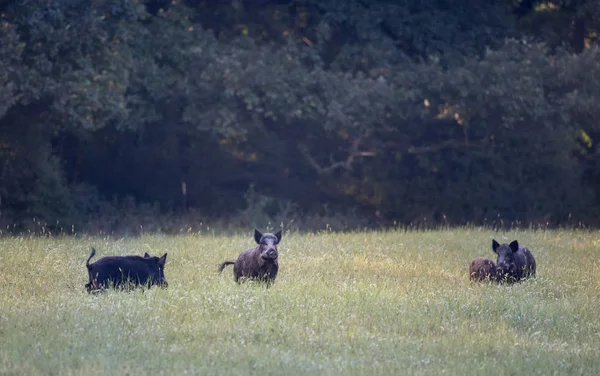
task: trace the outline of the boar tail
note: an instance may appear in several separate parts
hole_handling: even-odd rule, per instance
[[[92,250],[90,255],[86,262],[86,266],[88,270],[90,269],[90,265],[89,263],[91,259],[95,256],[96,252],[95,248],[92,247]]]
[[[231,265],[235,264],[234,262],[230,261],[225,261],[225,262],[221,264],[218,270],[219,273],[221,273],[227,265]]]

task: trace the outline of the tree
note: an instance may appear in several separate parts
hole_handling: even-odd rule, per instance
[[[499,0],[480,4],[463,0],[414,2],[366,1],[194,1],[64,0],[0,3],[3,14],[0,53],[0,156],[0,191],[3,217],[22,223],[32,216],[82,223],[104,211],[121,218],[132,201],[158,208],[155,215],[194,209],[211,218],[235,216],[255,204],[270,218],[295,211],[297,215],[352,212],[378,223],[430,221],[481,222],[499,215],[506,220],[563,221],[570,215],[595,219],[596,144],[597,90],[596,3],[589,1],[555,3]],[[577,136],[587,134],[586,147],[578,149]],[[578,19],[583,20],[584,36],[577,32]],[[575,25],[558,31],[556,25]],[[248,202],[262,196],[260,205]]]
[[[538,37],[554,47],[564,45],[568,46],[570,50],[576,53],[580,53],[585,49],[599,42],[598,36],[600,31],[600,4],[594,0],[561,0],[553,1],[522,0],[513,1],[521,28],[527,33]]]

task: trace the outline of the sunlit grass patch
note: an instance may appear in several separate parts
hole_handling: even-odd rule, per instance
[[[451,231],[285,234],[280,246],[280,272],[274,285],[268,289],[256,283],[235,284],[231,267],[218,275],[217,268],[222,261],[235,259],[241,251],[253,245],[251,235],[220,236],[189,234],[174,237],[151,235],[130,239],[84,238],[0,238],[0,374],[216,374],[498,374],[594,374],[600,366],[600,341],[598,255],[597,233],[578,231],[523,231],[496,234],[484,229],[456,229]],[[92,245],[98,250],[97,257],[132,254],[168,255],[165,272],[170,287],[87,294],[84,287],[88,279],[85,263]],[[467,265],[477,255],[493,259],[491,238],[501,241],[517,240],[531,249],[538,262],[538,278],[511,285],[469,282]]]

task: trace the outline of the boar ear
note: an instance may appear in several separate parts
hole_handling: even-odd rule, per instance
[[[499,246],[499,243],[494,239],[493,238],[492,244],[492,248],[495,254],[496,253],[497,253],[496,251]]]
[[[165,253],[158,261],[158,265],[164,267],[165,263],[166,263],[167,253]]]
[[[260,244],[260,241],[263,235],[261,232],[256,229],[254,231],[254,238],[257,244]]]
[[[513,252],[517,252],[519,248],[519,245],[517,240],[515,240],[509,244],[509,246]]]
[[[144,258],[150,258],[151,257],[147,252],[144,254]]]
[[[282,236],[282,232],[280,229],[275,235],[277,239],[276,244],[280,244],[279,243],[281,240]]]

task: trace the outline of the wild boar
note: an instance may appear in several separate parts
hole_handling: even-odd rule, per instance
[[[469,270],[470,280],[475,281],[497,281],[497,267],[493,261],[482,257],[478,257],[473,259],[470,265]]]
[[[132,286],[157,285],[167,288],[168,284],[164,274],[164,270],[167,254],[166,252],[162,257],[151,256],[146,253],[144,257],[138,256],[110,256],[104,257],[95,262],[90,265],[90,261],[95,255],[97,251],[93,247],[91,253],[87,260],[86,265],[89,277],[89,281],[85,286],[88,292],[104,289],[110,286],[119,287],[123,288],[129,282]]]
[[[254,229],[254,239],[258,245],[254,248],[248,249],[242,252],[235,261],[226,261],[221,264],[218,270],[220,274],[227,265],[234,265],[233,269],[235,281],[240,284],[242,277],[265,282],[268,288],[274,281],[278,272],[278,253],[277,246],[282,238],[282,234],[281,230],[274,234],[270,233],[263,234],[259,231]]]
[[[516,282],[531,277],[535,277],[536,271],[536,263],[532,254],[528,248],[519,245],[517,240],[515,240],[509,244],[505,243],[500,245],[496,240],[493,239],[492,246],[493,251],[497,254],[497,268],[499,281]]]

